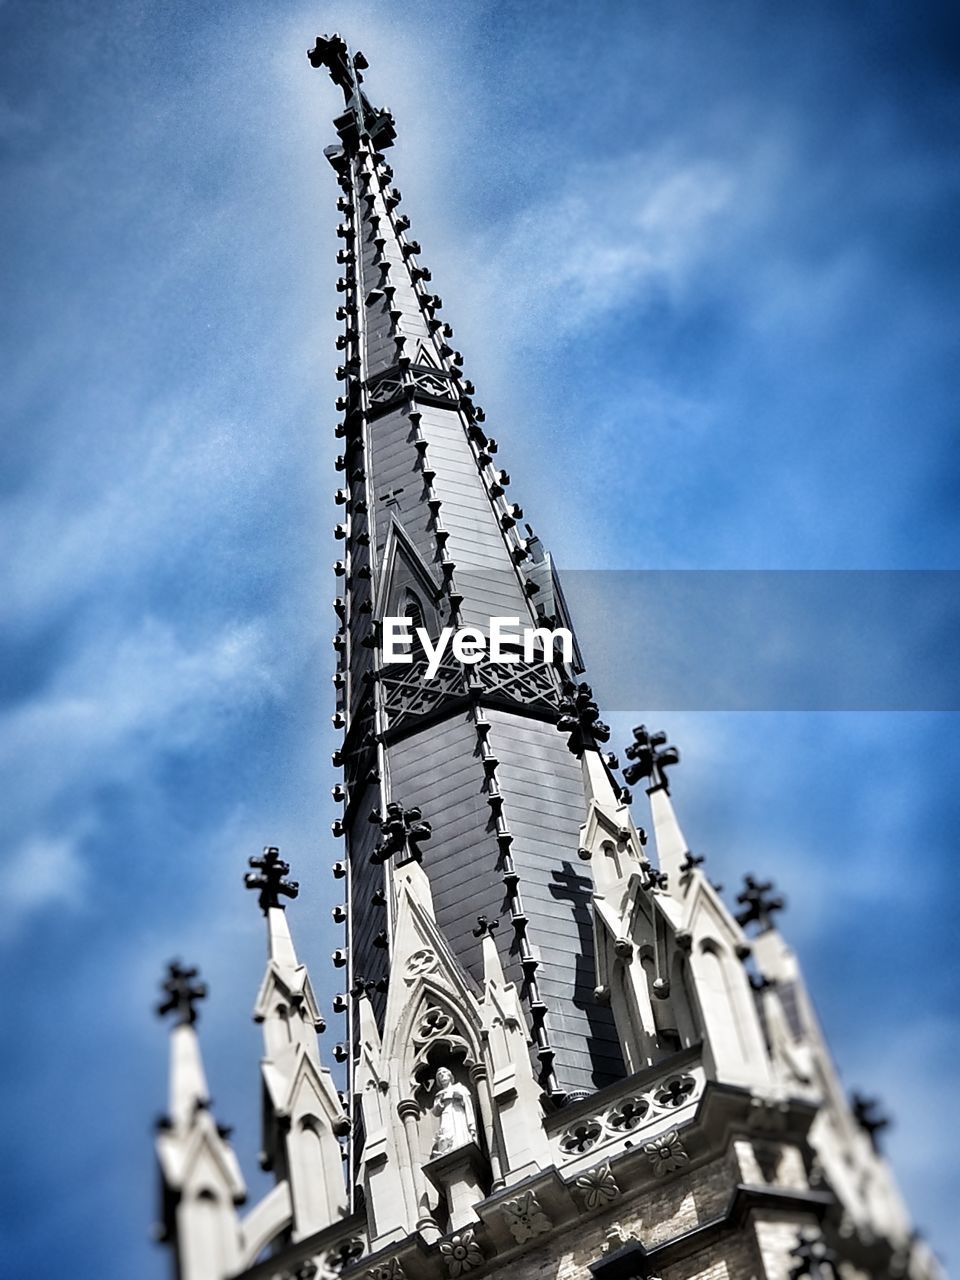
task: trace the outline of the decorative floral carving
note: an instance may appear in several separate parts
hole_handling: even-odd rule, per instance
[[[287,1280],[315,1280],[319,1271],[319,1267],[315,1260],[311,1259],[304,1259],[294,1271],[286,1273]]]
[[[607,1162],[602,1165],[588,1171],[576,1179],[575,1185],[582,1193],[586,1210],[594,1210],[616,1199],[620,1194],[620,1189],[611,1171],[610,1164]]]
[[[643,1151],[648,1155],[655,1175],[660,1176],[678,1169],[688,1162],[689,1156],[682,1144],[677,1130],[672,1130],[656,1137],[644,1145]]]
[[[827,1245],[818,1232],[802,1231],[790,1256],[797,1264],[790,1273],[790,1280],[839,1280],[839,1259],[837,1254]]]
[[[440,1253],[444,1260],[449,1275],[453,1280],[465,1273],[481,1266],[484,1260],[482,1252],[475,1239],[474,1229],[469,1228],[440,1243]]]
[[[502,1207],[507,1223],[517,1243],[522,1243],[550,1230],[552,1226],[550,1219],[545,1214],[533,1192],[529,1191],[515,1199],[505,1202]]]
[[[405,1273],[399,1260],[395,1256],[369,1269],[366,1273],[366,1280],[405,1280]]]

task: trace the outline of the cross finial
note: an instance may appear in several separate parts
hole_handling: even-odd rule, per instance
[[[372,107],[361,87],[363,79],[362,72],[368,68],[368,63],[362,52],[351,53],[344,39],[336,33],[331,36],[318,36],[314,48],[307,51],[307,57],[314,68],[326,67],[334,83],[342,90],[347,107],[347,120],[353,119],[351,125],[340,119],[336,123],[342,139],[351,149],[356,146],[361,137],[365,137],[381,151],[393,144],[396,134],[394,121],[390,111]]]
[[[244,881],[245,887],[252,890],[259,890],[258,906],[265,915],[272,908],[282,908],[281,895],[294,899],[299,895],[299,882],[285,880],[290,870],[289,864],[281,859],[278,847],[265,847],[261,858],[249,858],[249,866],[260,874],[249,872],[245,874]]]
[[[477,926],[473,931],[473,935],[478,938],[482,938],[485,936],[492,936],[494,932],[499,926],[499,919],[490,920],[484,913],[477,916]]]
[[[156,1005],[156,1014],[162,1017],[170,1013],[176,1013],[176,1025],[195,1025],[198,1015],[196,1003],[207,996],[207,985],[193,980],[197,978],[198,971],[196,967],[184,968],[178,960],[168,963],[168,974],[162,985],[164,999]]]
[[[875,1152],[879,1152],[878,1134],[890,1125],[890,1119],[882,1113],[879,1099],[866,1096],[855,1090],[851,1095],[851,1108],[855,1120],[868,1137]]]
[[[394,801],[387,804],[385,814],[376,808],[369,814],[369,821],[378,824],[383,838],[379,841],[371,857],[371,863],[380,864],[390,857],[401,855],[400,861],[421,860],[422,854],[419,845],[431,839],[432,829],[431,824],[423,818],[421,809],[417,806],[405,807],[399,802]]]
[[[696,855],[687,849],[679,869],[681,875],[689,877],[697,868],[703,866],[705,859],[705,855]]]
[[[313,49],[307,52],[308,59],[314,68],[326,66],[334,83],[342,90],[348,100],[362,81],[362,71],[368,68],[367,60],[361,52],[351,55],[346,42],[337,32],[330,36],[318,36]]]
[[[742,927],[756,921],[760,927],[759,932],[766,932],[774,927],[773,914],[784,909],[787,903],[784,898],[773,894],[773,881],[759,882],[750,873],[744,877],[744,888],[735,901],[743,906],[743,910],[737,913],[735,918]]]
[[[581,756],[586,746],[608,741],[611,729],[600,720],[598,707],[591,688],[587,683],[564,680],[562,687],[561,715],[556,724],[557,729],[570,734],[567,747],[576,755]]]
[[[678,748],[667,744],[667,735],[662,730],[651,734],[644,724],[633,728],[634,742],[625,749],[625,755],[636,763],[624,769],[624,777],[628,785],[633,785],[643,779],[650,778],[649,792],[661,788],[669,794],[669,784],[665,769],[680,762],[680,754]]]

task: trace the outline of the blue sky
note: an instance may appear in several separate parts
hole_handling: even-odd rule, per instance
[[[898,569],[959,567],[955,382],[958,289],[957,18],[940,4],[707,2],[447,4],[60,3],[0,7],[2,197],[5,422],[0,517],[5,546],[0,752],[6,808],[0,929],[9,1037],[3,1060],[10,1152],[3,1169],[7,1255],[15,1273],[162,1276],[165,1260],[146,1240],[154,1206],[150,1119],[164,1107],[166,1035],[149,1013],[163,963],[174,953],[201,965],[213,991],[201,1028],[219,1119],[237,1125],[236,1141],[255,1195],[259,1037],[249,1019],[265,948],[259,916],[240,883],[247,856],[278,842],[304,885],[290,920],[322,993],[332,993],[331,745],[335,186],[322,156],[337,95],[303,56],[317,32],[339,29],[370,58],[369,88],[399,119],[394,165],[405,202],[525,511],[562,564],[575,568]],[[673,789],[689,839],[731,889],[745,870],[774,874],[791,903],[783,928],[800,953],[847,1082],[882,1094],[899,1122],[888,1143],[916,1217],[948,1259],[959,1258],[960,1159],[942,1121],[960,1050],[953,932],[960,734],[950,713],[683,713],[658,717],[685,755]],[[611,716],[620,745],[645,708]],[[617,670],[602,669],[595,684],[614,706]],[[623,668],[644,662],[625,624]]]

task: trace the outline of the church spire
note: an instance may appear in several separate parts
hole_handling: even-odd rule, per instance
[[[158,1236],[174,1247],[179,1280],[221,1280],[235,1270],[241,1258],[241,1233],[235,1206],[243,1201],[246,1193],[240,1169],[228,1141],[228,1131],[217,1125],[210,1111],[211,1102],[196,1032],[199,1002],[207,996],[207,986],[198,980],[198,970],[173,961],[162,985],[164,996],[156,1010],[159,1017],[172,1016],[170,1044],[169,1112],[158,1124],[156,1146],[162,1185],[162,1205]]]
[[[296,899],[300,885],[287,879],[290,869],[277,848],[270,846],[258,857],[251,857],[244,887],[258,893],[258,904],[267,921],[268,961],[254,1009],[254,1018],[263,1028],[265,1054],[261,1066],[263,1085],[263,1168],[273,1172],[289,1210],[291,1235],[295,1241],[330,1226],[346,1214],[348,1201],[340,1142],[351,1128],[330,1073],[320,1062],[317,1034],[325,1028],[305,965],[299,963],[281,899]]]
[[[171,1052],[169,1083],[169,1118],[173,1128],[187,1128],[197,1112],[208,1106],[210,1098],[195,1028],[199,1015],[198,1005],[208,994],[206,985],[198,980],[198,969],[185,967],[178,961],[172,961],[162,986],[164,997],[157,1005],[156,1012],[160,1018],[172,1015]]]
[[[625,750],[626,757],[633,762],[623,770],[625,781],[631,786],[646,780],[659,867],[670,880],[675,880],[683,874],[689,850],[675,813],[670,793],[668,769],[678,764],[680,760],[679,749],[667,743],[667,734],[661,731],[651,733],[644,724],[633,729],[633,741]]]
[[[392,116],[371,104],[362,87],[366,61],[337,36],[320,38],[309,54],[312,65],[326,68],[344,95],[346,109],[335,121],[340,143],[325,151],[340,183],[340,367],[340,504],[336,654],[336,724],[345,734],[334,761],[346,771],[337,793],[345,807],[333,830],[347,842],[339,868],[347,884],[345,968],[372,986],[370,1000],[381,1031],[388,997],[381,989],[395,982],[394,856],[381,830],[392,814],[417,812],[433,833],[416,845],[432,894],[437,926],[472,982],[482,982],[483,962],[472,925],[478,914],[507,921],[497,941],[507,980],[520,993],[540,1086],[554,1104],[614,1079],[624,1071],[612,1017],[594,998],[593,956],[583,925],[589,886],[575,858],[586,795],[579,760],[607,737],[589,687],[579,682],[577,650],[567,664],[554,659],[552,628],[570,626],[554,569],[538,540],[522,531],[523,510],[505,493],[510,478],[495,462],[498,452],[446,321],[384,154],[395,138]],[[486,640],[497,618],[512,619],[516,629],[540,630],[538,651],[467,665],[446,656],[431,676],[419,649],[407,665],[389,661],[383,649],[383,619],[404,615],[434,638],[443,626],[472,627]],[[351,1011],[347,1040],[357,1050],[358,1022]]]
[[[349,1024],[333,1058],[348,1065],[347,1114],[317,1051],[320,1011],[283,910],[299,891],[276,847],[251,860],[246,881],[267,921],[267,963],[253,1015],[262,1027],[263,1162],[276,1184],[238,1224],[232,1204],[243,1190],[223,1134],[212,1121],[193,1023],[202,992],[194,970],[172,969],[163,1010],[176,1016],[171,1117],[159,1139],[168,1238],[177,1242],[181,1280],[458,1280],[467,1273],[560,1275],[572,1268],[605,1280],[664,1275],[809,1276],[847,1264],[862,1280],[935,1280],[937,1267],[919,1255],[871,1137],[875,1116],[838,1098],[796,964],[772,924],[780,903],[766,883],[750,883],[737,922],[686,845],[669,796],[669,770],[680,758],[664,734],[635,729],[626,781],[648,783],[658,866],[603,745],[610,738],[575,647],[554,654],[552,629],[570,626],[552,561],[505,492],[508,481],[408,222],[385,155],[396,134],[390,113],[371,104],[362,84],[367,62],[338,36],[318,38],[309,61],[327,69],[346,101],[328,157],[340,186],[339,459],[335,726],[342,732],[333,837],[344,842],[332,872],[345,891],[332,914],[348,935],[332,958],[346,979],[332,1006]],[[474,628],[472,644],[493,640],[504,619],[539,632],[534,643],[462,661],[463,651],[426,661],[443,627]],[[420,644],[397,663],[385,629],[400,616],[416,627]],[[339,1157],[350,1133],[346,1183]]]

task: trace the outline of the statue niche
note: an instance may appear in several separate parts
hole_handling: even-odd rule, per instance
[[[430,1156],[431,1160],[477,1141],[476,1117],[472,1095],[466,1087],[456,1081],[451,1070],[444,1066],[437,1070],[435,1080],[435,1096],[431,1111],[439,1120]]]
[[[478,1131],[474,1097],[471,1089],[456,1079],[450,1066],[442,1065],[436,1069],[432,1103],[423,1107],[425,1127],[429,1133],[429,1115],[435,1117],[432,1146],[423,1170],[438,1194],[438,1199],[431,1206],[435,1220],[443,1225],[443,1230],[461,1229],[476,1221],[475,1206],[489,1190],[489,1167]]]
[[[476,1042],[455,1012],[430,994],[412,1021],[413,1097],[419,1108],[418,1142],[422,1168],[432,1192],[428,1189],[424,1205],[443,1230],[459,1230],[477,1220],[473,1209],[489,1189],[490,1171],[483,1126],[479,1123],[480,1103],[473,1085],[478,1053]]]

